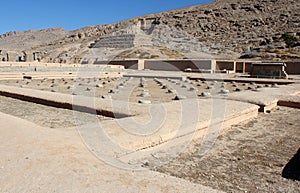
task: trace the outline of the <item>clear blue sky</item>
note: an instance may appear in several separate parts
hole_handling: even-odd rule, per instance
[[[110,0],[106,1],[96,0],[83,0],[79,1],[75,0],[6,0],[1,2],[1,7],[0,16],[1,20],[0,25],[0,34],[15,30],[22,31],[32,29],[38,29],[60,27],[69,30],[77,29],[82,27],[103,24],[112,23],[147,14],[165,11],[204,3],[213,2],[213,0],[126,0]]]

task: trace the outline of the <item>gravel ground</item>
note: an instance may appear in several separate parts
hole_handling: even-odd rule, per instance
[[[270,114],[260,114],[258,118],[254,119],[247,123],[237,125],[232,127],[221,135],[212,150],[203,157],[200,157],[198,153],[200,144],[195,145],[192,151],[180,155],[174,160],[163,166],[156,165],[155,162],[150,162],[149,168],[156,168],[157,171],[181,178],[204,185],[228,192],[300,192],[300,181],[295,181],[283,178],[281,175],[284,167],[297,152],[300,147],[300,126],[299,119],[300,109],[295,109],[283,107],[279,107]]]
[[[203,92],[204,93],[216,96],[229,93],[237,92],[236,89],[240,90],[239,92],[250,90],[255,90],[266,86],[270,87],[273,85],[258,85],[254,83],[250,84],[230,82],[232,83],[227,83],[211,81],[189,81],[171,80],[161,79],[161,84],[157,83],[154,79],[144,79],[145,85],[142,87],[140,86],[141,78],[88,78],[68,79],[62,78],[60,79],[27,80],[4,80],[0,81],[0,84],[25,88],[54,92],[77,95],[81,95],[100,98],[104,96],[109,96],[113,99],[133,102],[137,102],[140,100],[149,100],[153,103],[172,102],[176,95],[182,95],[188,98],[201,98]],[[146,96],[139,96],[144,92],[150,94]],[[221,89],[226,93],[220,93]],[[128,99],[127,95],[128,91],[130,94]],[[115,90],[112,93],[111,90]],[[172,90],[172,92],[168,91]]]

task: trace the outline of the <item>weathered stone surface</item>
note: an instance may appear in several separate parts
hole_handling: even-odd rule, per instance
[[[102,88],[105,87],[101,84],[97,84],[96,87],[98,88]]]
[[[177,91],[173,89],[169,89],[168,92],[168,93],[173,94],[177,93],[175,92]]]
[[[229,92],[229,90],[225,89],[221,89],[220,92],[222,94],[228,94]]]
[[[238,88],[236,88],[235,91],[238,92],[242,91],[242,89]]]
[[[174,100],[183,100],[187,98],[186,96],[182,95],[178,95],[176,96],[175,96]]]
[[[210,85],[206,88],[210,90],[215,88],[214,87],[213,85],[212,85]]]
[[[202,92],[200,96],[203,97],[207,97],[211,96],[211,94],[207,92]]]
[[[111,95],[104,95],[100,98],[105,99],[112,99]]]
[[[152,96],[148,93],[150,92],[143,91],[139,96],[143,97],[147,97]]]
[[[150,104],[153,103],[149,100],[139,100],[138,103],[143,104]]]

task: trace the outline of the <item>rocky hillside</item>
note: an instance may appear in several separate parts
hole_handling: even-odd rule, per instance
[[[205,45],[220,54],[230,50],[241,55],[243,57],[261,57],[265,59],[280,57],[279,58],[291,57],[299,57],[300,15],[300,1],[296,0],[260,0],[256,1],[248,0],[220,0],[220,1],[202,6],[197,6],[161,14],[161,22],[182,29],[197,38],[201,44]],[[284,37],[284,33],[296,38],[295,42],[291,45],[287,45]],[[292,47],[287,50],[286,47]]]
[[[52,42],[67,37],[70,32],[60,28],[52,28],[50,29],[34,30],[30,30],[22,32],[18,31],[9,32],[0,36],[0,49],[7,50],[26,50],[31,48],[35,46],[38,46]]]
[[[84,28],[69,32],[62,30],[20,32],[13,34],[8,34],[0,36],[0,49],[31,49],[45,54],[43,56],[45,61],[71,62],[78,62],[83,60],[94,54],[103,59],[107,55],[116,55],[120,58],[204,58],[211,57],[234,58],[257,58],[265,60],[300,60],[300,0],[220,0],[213,3],[201,5],[160,13],[152,14],[113,24],[96,26]],[[139,38],[147,40],[147,45],[138,44],[134,47],[128,48],[98,48],[96,55],[92,46],[104,37],[115,34],[121,31],[123,34],[132,33],[132,29],[139,28],[141,19],[148,21],[147,30],[142,30],[139,34]]]

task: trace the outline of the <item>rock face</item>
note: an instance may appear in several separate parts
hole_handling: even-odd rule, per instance
[[[39,34],[48,34],[40,41],[31,41],[28,36],[29,32],[12,32],[0,36],[0,49],[19,50],[34,50],[42,53],[42,60],[49,62],[78,62],[95,57],[99,59],[120,58],[207,58],[212,57],[233,58],[258,58],[266,60],[289,60],[300,59],[300,0],[294,0],[221,0],[213,3],[144,16],[113,24],[89,27],[67,32],[62,30],[58,31],[32,31],[36,37],[43,37]],[[59,34],[54,38],[51,34]],[[18,37],[28,37],[23,39]]]
[[[60,28],[49,28],[51,29],[35,30],[30,30],[22,32],[16,31],[6,33],[2,35],[0,35],[0,49],[7,50],[20,51],[32,48],[32,47],[37,46],[44,44],[50,43],[54,41],[59,40],[67,36],[70,32]]]

